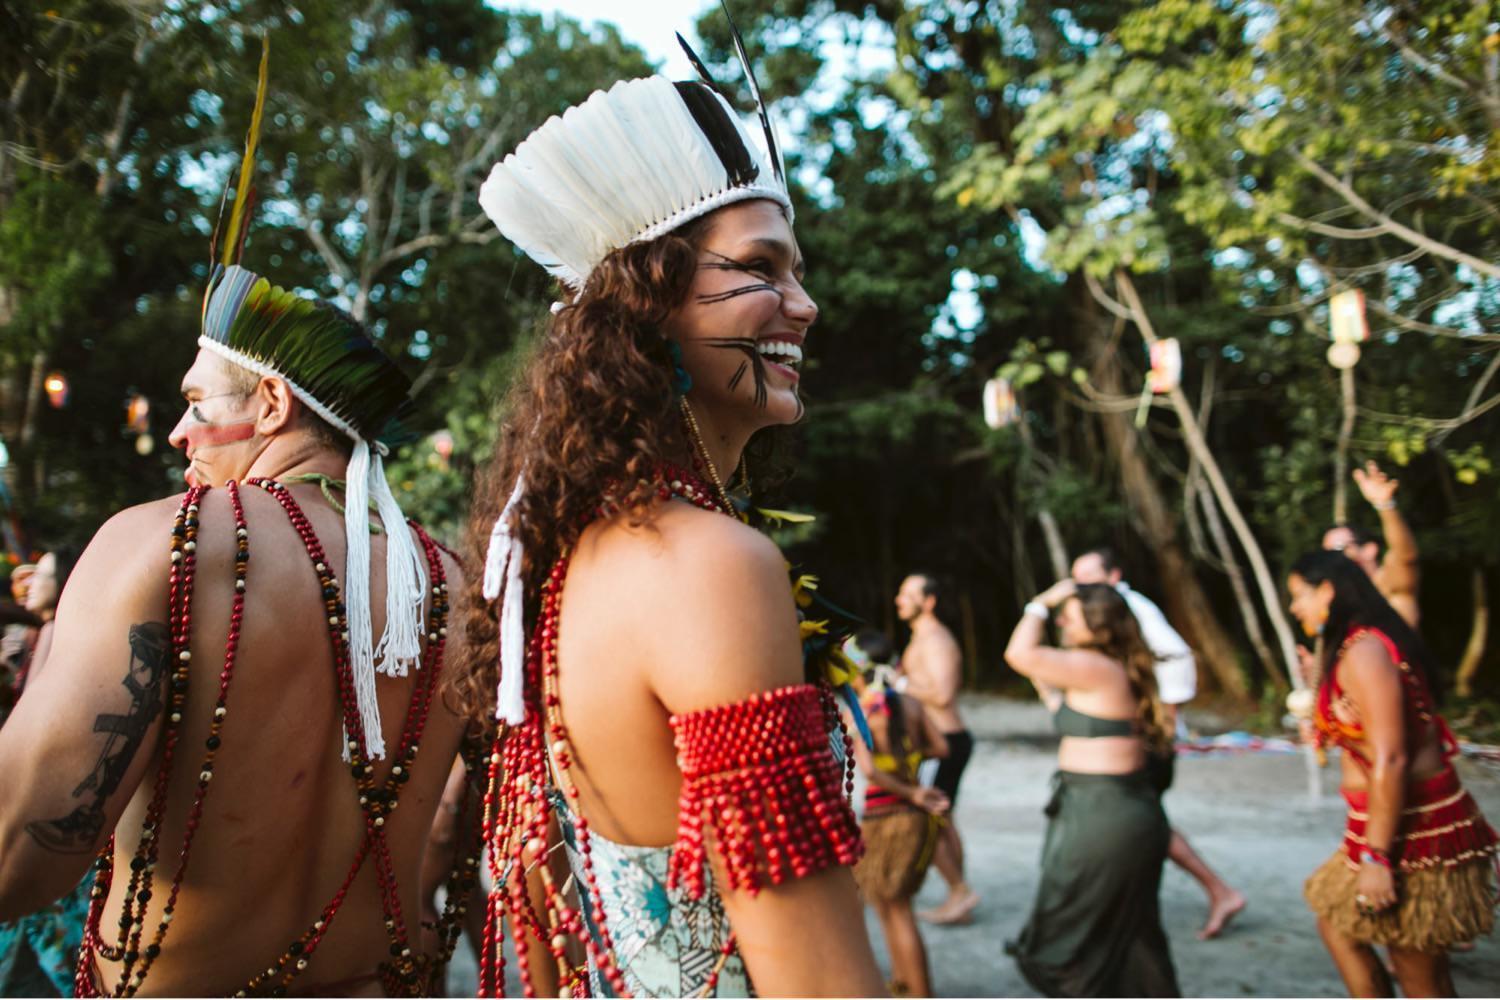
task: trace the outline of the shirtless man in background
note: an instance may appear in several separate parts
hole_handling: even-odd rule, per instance
[[[911,639],[899,662],[906,681],[905,692],[919,701],[947,742],[948,755],[939,762],[934,785],[946,795],[951,805],[956,805],[960,780],[973,750],[973,740],[960,715],[957,702],[962,680],[962,652],[950,630],[939,619],[936,610],[941,594],[938,580],[930,573],[917,573],[904,579],[894,600],[899,618],[911,628]],[[934,862],[949,888],[948,898],[936,908],[918,913],[923,919],[936,924],[965,923],[981,900],[965,879],[962,843],[951,811],[941,830]]]

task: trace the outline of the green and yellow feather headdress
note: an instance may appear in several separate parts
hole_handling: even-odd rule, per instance
[[[333,305],[276,285],[240,265],[252,198],[254,163],[267,90],[269,43],[263,40],[256,99],[228,223],[214,241],[213,266],[203,305],[199,346],[259,375],[283,380],[298,400],[354,442],[347,470],[346,521],[347,559],[344,592],[349,623],[349,647],[368,754],[385,756],[374,683],[376,671],[399,677],[420,662],[421,615],[427,583],[425,565],[385,479],[379,435],[408,407],[411,382],[353,318]],[[369,509],[372,500],[387,530],[387,608],[385,633],[376,644],[371,620]]]

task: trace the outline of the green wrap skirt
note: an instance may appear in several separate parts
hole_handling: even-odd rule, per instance
[[[1017,940],[1006,945],[1029,984],[1049,997],[1180,996],[1180,992],[1159,912],[1158,892],[1171,832],[1150,777],[1145,770],[1124,775],[1101,775],[1059,771],[1053,777],[1053,795],[1045,810],[1050,819],[1043,848],[1041,879],[1030,918]]]

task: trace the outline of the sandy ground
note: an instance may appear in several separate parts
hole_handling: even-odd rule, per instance
[[[1176,783],[1165,802],[1170,818],[1212,866],[1248,897],[1249,907],[1220,939],[1202,943],[1194,936],[1205,915],[1204,896],[1190,877],[1169,865],[1162,887],[1162,910],[1182,988],[1187,996],[1343,996],[1343,989],[1301,896],[1301,881],[1336,848],[1344,816],[1334,767],[1323,771],[1323,797],[1314,803],[1308,794],[1304,761],[1297,755],[1247,754],[1233,757],[1179,757]],[[925,931],[939,996],[1036,997],[1002,947],[1024,924],[1036,885],[1054,746],[1045,712],[1037,704],[973,697],[965,702],[965,716],[978,741],[955,814],[967,848],[969,878],[984,899],[971,925]],[[1461,996],[1500,995],[1500,936],[1482,940],[1474,951],[1454,957],[1455,978]],[[1489,817],[1500,823],[1500,771],[1462,762],[1459,771]],[[450,972],[450,991],[456,996],[474,995],[473,957],[462,950]],[[918,900],[918,907],[936,904],[944,895],[943,883],[934,871]],[[885,951],[873,917],[867,924],[883,964]]]

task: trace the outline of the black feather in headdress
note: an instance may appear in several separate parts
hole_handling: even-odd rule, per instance
[[[727,21],[736,52],[744,70],[752,96],[755,101],[767,144],[767,149],[773,170],[778,181],[785,187],[786,181],[779,145],[756,76],[752,67],[741,35],[733,19],[725,0],[721,0],[721,7]]]

